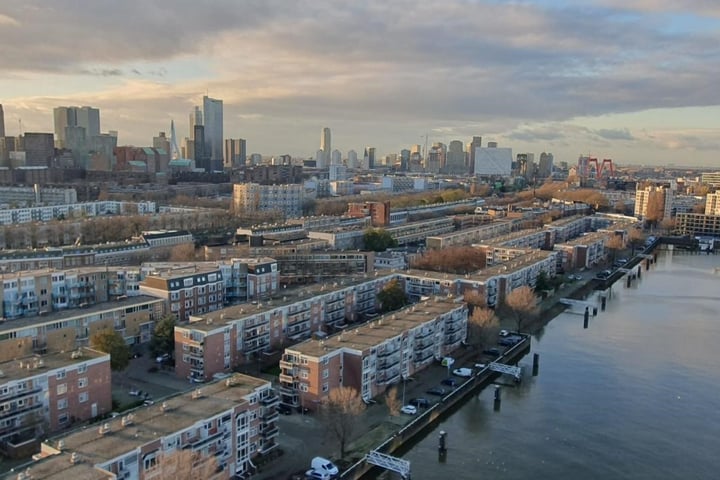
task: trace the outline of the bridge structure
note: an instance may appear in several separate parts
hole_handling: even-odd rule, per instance
[[[595,303],[582,300],[573,299],[569,298],[560,298],[559,303],[572,307],[578,307],[583,310],[582,312],[567,312],[570,313],[575,313],[584,314],[584,308],[588,308],[591,312],[598,307]]]
[[[373,450],[366,455],[365,461],[370,464],[375,465],[380,467],[400,474],[403,480],[411,480],[410,467],[410,462],[406,460],[399,458]]]
[[[488,365],[488,368],[493,371],[513,376],[516,380],[520,380],[522,372],[521,367],[514,366],[493,362]]]

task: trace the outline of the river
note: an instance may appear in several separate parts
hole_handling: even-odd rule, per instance
[[[720,274],[713,270],[720,266],[720,256],[684,255],[660,254],[658,262],[628,289],[623,279],[615,285],[605,311],[590,319],[589,329],[583,329],[583,316],[568,311],[555,318],[533,340],[532,351],[540,354],[539,376],[531,376],[532,354],[520,362],[526,374],[520,387],[502,387],[502,400],[499,412],[493,409],[493,388],[489,388],[469,400],[402,457],[411,461],[412,479],[720,479]],[[448,451],[445,462],[438,461],[438,431],[446,430]]]

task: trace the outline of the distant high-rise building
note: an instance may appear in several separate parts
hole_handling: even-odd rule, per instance
[[[246,149],[246,140],[241,138],[236,139],[225,139],[225,152],[224,159],[226,168],[236,169],[246,165],[247,156]]]
[[[481,143],[482,137],[480,136],[473,136],[468,148],[468,166],[472,174],[472,169],[474,169],[475,161],[475,156],[476,148],[482,147]]]
[[[72,107],[76,109],[76,125],[85,128],[86,139],[89,138],[100,135],[100,118],[99,109],[87,106],[81,107]]]
[[[666,218],[671,218],[673,202],[677,187],[674,181],[668,182],[644,184],[638,184],[636,188],[636,194],[634,212],[635,217],[658,222]]]
[[[523,177],[528,180],[534,179],[535,174],[534,153],[519,153],[516,157],[516,174]]]
[[[65,148],[70,149],[72,152],[74,167],[78,168],[87,169],[88,163],[88,146],[86,128],[78,125],[79,126],[67,126],[65,129]]]
[[[412,146],[411,147],[410,152],[411,154],[415,154],[415,153],[419,154],[423,153],[421,151],[422,148],[420,144],[416,144]]]
[[[338,150],[336,149],[332,151],[330,159],[330,165],[338,165],[342,163],[342,153]]]
[[[330,162],[331,148],[331,129],[325,126],[322,130],[321,135],[320,148],[323,152],[322,164],[321,165],[318,160],[317,168],[326,168]]]
[[[375,168],[375,147],[366,147],[364,153],[364,163],[363,167],[370,170]]]
[[[194,158],[196,167],[202,169],[206,172],[211,172],[212,170],[211,158],[209,150],[209,146],[205,138],[205,127],[202,125],[196,125],[194,131],[194,138],[193,142]]]
[[[211,165],[210,170],[222,170],[224,149],[223,144],[224,139],[223,132],[223,101],[205,96],[203,98],[203,112],[205,131],[205,140],[209,147],[209,152]]]
[[[72,148],[67,145],[66,132],[66,127],[81,127],[85,129],[85,137],[87,142],[94,137],[100,135],[100,118],[99,109],[87,106],[81,107],[56,107],[53,111],[54,122],[55,144],[58,148]]]
[[[488,142],[487,144],[487,148],[496,148],[498,147],[498,143],[494,141],[492,142]]]
[[[538,178],[546,178],[552,176],[554,158],[553,154],[544,152],[540,154],[538,169]]]
[[[460,174],[467,173],[468,170],[466,166],[466,157],[463,142],[458,140],[454,140],[449,143],[445,161],[444,171],[449,174]]]
[[[508,177],[511,175],[512,163],[512,148],[503,148],[491,147],[490,142],[486,148],[481,147],[476,148],[474,174],[479,176],[502,177]]]
[[[194,141],[195,126],[199,125],[203,125],[203,114],[201,108],[195,105],[189,116],[189,138]]]
[[[359,168],[358,161],[358,156],[356,151],[352,149],[348,151],[347,160],[347,164],[348,168],[352,168],[355,169]]]
[[[10,152],[14,152],[16,149],[16,137],[0,137],[0,167],[10,167]]]
[[[408,171],[410,158],[411,153],[409,149],[402,149],[400,153],[400,167],[401,171]]]
[[[2,105],[3,104],[0,104],[0,138],[5,137],[5,132],[4,113]]]
[[[21,139],[22,149],[25,153],[25,166],[34,166],[51,167],[54,155],[54,142],[52,133],[36,133],[26,132]]]

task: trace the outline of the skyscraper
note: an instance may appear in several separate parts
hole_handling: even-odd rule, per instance
[[[70,107],[75,109],[76,122],[76,126],[85,128],[85,132],[86,138],[89,138],[100,135],[100,122],[99,109],[87,106],[81,107]]]
[[[193,110],[189,116],[189,138],[194,141],[195,126],[199,125],[203,125],[203,118],[202,111],[199,106],[195,106]]]
[[[225,139],[225,154],[224,159],[226,168],[236,169],[246,165],[246,140],[241,138],[237,139]]]
[[[330,162],[331,148],[331,131],[329,127],[324,127],[321,133],[320,148],[323,152],[323,160],[322,164],[317,165],[318,168],[326,168]]]
[[[366,147],[364,153],[364,161],[363,168],[370,169],[374,169],[375,165],[375,147]]]
[[[196,168],[200,168],[207,172],[211,172],[212,170],[211,159],[209,150],[209,146],[205,138],[205,127],[202,125],[196,125],[194,129],[194,138],[193,142],[194,157]]]
[[[455,140],[449,143],[444,169],[447,174],[460,174],[467,173],[466,163],[465,160],[466,156],[464,150],[463,141]]]
[[[210,169],[205,171],[222,170],[224,149],[223,144],[224,139],[223,132],[223,104],[222,100],[214,99],[204,95],[203,100],[203,109],[205,142],[209,147],[208,153],[210,158]]]
[[[476,149],[481,147],[481,136],[473,136],[469,146],[468,158],[469,168],[472,174],[474,172]]]
[[[0,137],[5,137],[5,132],[4,113],[2,105],[3,104],[0,104]]]
[[[77,120],[76,109],[73,107],[57,107],[53,109],[54,123],[55,144],[59,148],[66,148],[66,127],[73,126],[77,126]]]
[[[543,152],[540,156],[538,170],[538,178],[546,178],[552,175],[554,157],[552,153]]]
[[[352,149],[348,151],[347,156],[347,164],[348,168],[352,168],[354,169],[358,168],[358,157],[357,153],[353,150]]]

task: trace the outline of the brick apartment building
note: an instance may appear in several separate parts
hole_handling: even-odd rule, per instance
[[[112,408],[110,358],[107,354],[84,348],[76,350],[49,354],[24,356],[0,362],[0,447],[0,451],[9,456],[25,456],[36,448],[38,439],[48,434],[70,426],[76,422],[82,422],[110,412]]]
[[[413,375],[458,348],[466,337],[468,311],[465,304],[452,299],[436,297],[399,311],[378,318],[360,327],[342,332],[322,340],[312,339],[285,349],[281,362],[280,387],[281,402],[294,406],[300,405],[313,409],[335,388],[342,386],[354,387],[366,401],[383,393],[389,387]]]
[[[162,270],[152,274],[148,274],[140,284],[140,290],[149,295],[165,299],[169,306],[168,313],[176,316],[178,322],[186,322],[193,315],[222,309],[224,302],[224,290],[223,275],[219,268],[193,265],[174,269]]]
[[[374,315],[377,307],[377,294],[395,276],[390,275],[374,278],[347,278],[333,284],[325,285],[317,284],[284,292],[284,296],[260,303],[233,306],[202,315],[191,316],[189,324],[175,327],[175,343],[176,375],[182,378],[206,380],[239,364],[250,364],[261,361],[263,356],[280,349],[285,345],[310,338],[313,333],[331,331],[347,324],[369,318]]]
[[[162,466],[177,452],[189,451],[196,456],[193,464],[197,466],[212,458],[217,462],[217,469],[210,479],[247,478],[254,470],[252,459],[276,448],[279,431],[277,424],[278,413],[276,409],[279,399],[267,381],[239,374],[235,374],[222,381],[205,385],[195,391],[169,398],[161,403],[138,409],[128,415],[112,419],[93,428],[84,429],[44,443],[37,461],[29,466],[29,475],[36,480],[61,478],[91,480],[124,479],[148,480],[168,477]]]

